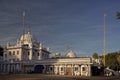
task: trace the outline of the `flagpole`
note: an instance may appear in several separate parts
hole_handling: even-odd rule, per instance
[[[104,12],[104,55],[103,53],[104,57],[104,68],[106,65],[106,12]]]
[[[22,65],[20,66],[22,66],[21,70],[22,68],[22,73],[24,73],[24,54],[25,56],[24,51],[24,40],[25,28],[25,12],[23,12],[23,35],[22,48]]]
[[[25,12],[23,12],[23,45],[24,43],[24,39],[25,27]]]

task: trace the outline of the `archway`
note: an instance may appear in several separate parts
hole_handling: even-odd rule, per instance
[[[43,73],[44,67],[43,65],[36,65],[34,69],[34,72],[37,73]]]

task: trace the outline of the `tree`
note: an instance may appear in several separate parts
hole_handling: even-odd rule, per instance
[[[98,59],[98,54],[96,53],[94,53],[92,57],[95,59]]]
[[[118,20],[119,18],[120,20],[120,12],[117,12],[117,16],[116,14]]]
[[[120,64],[120,55],[118,55],[117,58],[118,63]]]

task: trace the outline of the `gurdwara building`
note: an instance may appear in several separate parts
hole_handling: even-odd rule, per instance
[[[38,42],[36,38],[31,34],[30,30],[28,30],[28,32],[24,34],[17,40],[15,45],[12,45],[9,43],[8,42],[4,49],[3,60],[0,61],[0,73],[32,73],[42,73],[54,75],[67,75],[86,76],[90,76],[94,75],[91,73],[95,73],[96,70],[97,72],[100,68],[97,67],[99,66],[95,66],[93,62],[91,57],[77,57],[75,52],[72,50],[71,50],[63,57],[62,57],[57,54],[54,57],[50,58],[49,55],[51,54],[50,49],[51,48],[44,48],[42,43]],[[98,71],[97,73],[99,73]]]

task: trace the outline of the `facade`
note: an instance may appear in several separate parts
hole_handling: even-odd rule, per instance
[[[51,55],[49,48],[44,48],[42,44],[38,42],[36,38],[35,37],[31,35],[30,30],[28,30],[28,32],[20,37],[19,41],[18,39],[15,45],[11,45],[9,42],[4,49],[3,60],[1,60],[0,68],[0,72],[3,73],[22,73],[20,72],[27,73],[33,72],[36,73],[42,73],[56,75],[66,75],[83,76],[92,76],[92,66],[94,66],[93,62],[91,57],[77,57],[74,51],[70,50],[64,57],[60,57],[60,53],[56,54],[55,57],[50,58],[49,55],[50,53]]]
[[[44,48],[42,44],[37,41],[34,36],[31,35],[30,30],[28,30],[28,32],[26,34],[22,35],[20,39],[18,40],[17,41],[15,45],[11,45],[10,43],[7,43],[6,47],[4,49],[3,60],[5,64],[1,66],[5,66],[4,67],[2,70],[1,68],[2,72],[21,72],[24,68],[27,62],[28,63],[35,62],[35,61],[44,59],[49,58],[49,53],[50,55],[49,48]]]
[[[47,74],[62,75],[67,75],[82,76],[91,76],[92,75],[91,72],[91,67],[92,65],[91,58],[73,58],[75,57],[71,58],[67,58],[63,57],[65,58],[58,58],[60,59],[56,58],[48,59],[40,61],[38,61],[36,62],[36,66],[40,66],[38,67],[43,66],[45,67],[42,69],[38,69],[38,71],[41,70],[43,70],[41,71]],[[39,65],[40,64],[42,65]]]

